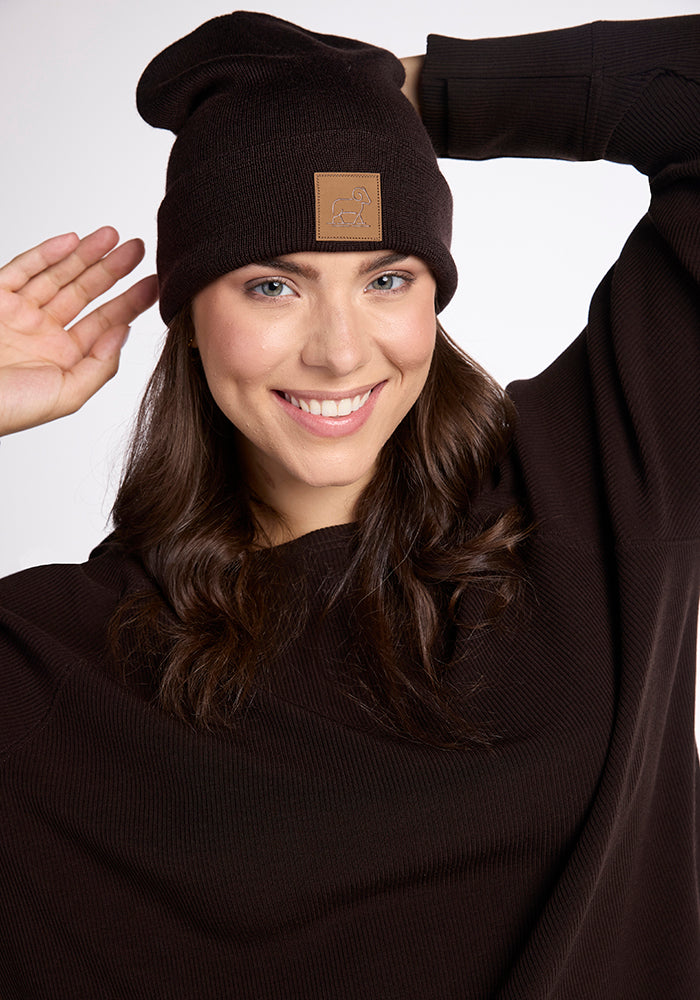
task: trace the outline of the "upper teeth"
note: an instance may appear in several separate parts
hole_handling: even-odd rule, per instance
[[[371,388],[364,394],[338,400],[318,399],[300,400],[289,394],[283,393],[285,399],[292,404],[305,412],[326,417],[335,417],[344,416],[356,411],[364,405],[372,392]]]

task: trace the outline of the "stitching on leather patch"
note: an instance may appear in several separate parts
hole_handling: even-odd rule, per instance
[[[367,241],[376,242],[382,240],[381,188],[379,173],[314,173],[316,221],[316,241]]]

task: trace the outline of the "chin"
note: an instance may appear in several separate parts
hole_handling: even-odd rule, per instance
[[[316,470],[306,469],[298,475],[298,480],[309,487],[319,489],[352,489],[355,485],[361,490],[370,480],[374,472],[375,462],[355,469],[348,469],[347,465],[336,470],[329,468],[327,464]]]
[[[325,475],[320,475],[316,477],[305,477],[303,481],[308,486],[316,489],[351,488],[356,485],[360,488],[364,488],[370,477],[365,475],[348,477],[347,475],[341,476],[330,476],[326,473]]]

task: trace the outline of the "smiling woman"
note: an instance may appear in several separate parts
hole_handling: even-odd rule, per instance
[[[484,531],[467,530],[472,494],[511,440],[512,406],[502,390],[452,343],[435,319],[435,277],[422,259],[401,253],[335,250],[297,253],[237,268],[208,283],[175,318],[136,425],[132,452],[114,509],[114,543],[139,557],[178,614],[162,617],[151,589],[131,593],[117,611],[110,630],[121,663],[153,646],[158,664],[150,676],[158,682],[160,703],[184,719],[230,727],[262,680],[260,670],[278,659],[293,634],[313,623],[305,587],[295,581],[293,602],[277,593],[288,541],[328,527],[352,523],[356,541],[337,595],[350,584],[364,594],[358,630],[376,657],[370,671],[362,654],[356,665],[357,697],[384,727],[436,745],[482,744],[488,735],[457,708],[457,692],[439,683],[435,657],[443,642],[446,607],[438,586],[448,583],[453,602],[473,579],[492,596],[479,611],[484,619],[507,606],[521,587],[518,542],[525,535],[517,505],[495,514]],[[165,492],[152,476],[155,467],[171,487]],[[411,652],[397,659],[396,635]]]
[[[215,280],[195,296],[192,309],[196,343],[209,389],[220,409],[238,430],[238,444],[250,490],[285,522],[288,539],[317,528],[353,520],[357,500],[374,473],[379,453],[418,398],[429,372],[435,338],[435,282],[428,267],[416,257],[345,251],[297,254],[278,260],[271,274],[267,265],[252,264]],[[402,270],[384,270],[400,261]]]
[[[277,662],[291,635],[311,621],[303,587],[293,586],[295,602],[279,600],[273,582],[281,577],[281,543],[352,522],[356,538],[345,581],[325,588],[328,606],[348,587],[363,595],[358,629],[377,660],[369,672],[353,651],[358,701],[387,729],[441,746],[484,741],[485,733],[456,704],[463,699],[441,684],[438,665],[448,607],[474,577],[490,595],[474,614],[473,626],[509,604],[520,587],[518,543],[524,533],[517,502],[489,517],[478,531],[467,530],[468,511],[481,479],[507,447],[512,428],[512,406],[500,388],[438,331],[436,313],[455,292],[456,272],[449,251],[451,198],[425,130],[400,89],[404,71],[390,53],[351,40],[327,38],[259,14],[211,21],[155,58],[138,84],[138,107],[150,123],[177,131],[159,223],[160,308],[171,330],[137,425],[132,456],[114,507],[115,543],[138,556],[177,614],[161,617],[151,589],[129,595],[116,612],[111,631],[119,662],[128,662],[127,642],[156,647],[158,665],[152,672],[162,705],[201,724],[231,725],[260,683],[261,667]],[[271,132],[265,110],[291,88],[296,96]],[[265,152],[264,173],[248,178],[249,163]],[[153,489],[152,469],[159,468],[171,489]],[[234,125],[238,152],[220,158]],[[317,76],[318,60],[328,71],[323,84]],[[396,635],[401,635],[407,654],[398,655]],[[221,197],[234,186],[237,198]]]
[[[700,547],[700,18],[597,24],[539,35],[468,42],[433,36],[417,71],[424,126],[403,94],[402,64],[387,51],[247,11],[210,21],[157,56],[140,79],[137,105],[148,122],[176,133],[159,220],[158,289],[168,336],[142,405],[114,511],[114,531],[82,566],[45,566],[0,582],[0,995],[6,1000],[147,997],[151,1000],[289,997],[388,1000],[690,1000],[700,995],[700,922],[693,696]],[[588,328],[544,373],[504,391],[449,339],[436,318],[457,287],[450,246],[450,196],[434,152],[460,157],[603,157],[649,175],[652,202],[592,300]],[[87,304],[133,270],[143,249],[106,227],[86,238],[57,236],[0,269],[0,434],[74,410],[113,373],[129,322],[154,300],[156,285],[148,278],[70,325]]]

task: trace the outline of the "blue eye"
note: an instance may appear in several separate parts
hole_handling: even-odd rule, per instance
[[[277,279],[269,279],[254,286],[253,291],[257,292],[266,297],[280,297],[291,293],[291,289],[283,282]]]
[[[382,291],[390,291],[395,290],[405,283],[406,279],[396,274],[383,274],[371,282],[369,287],[375,290]]]

